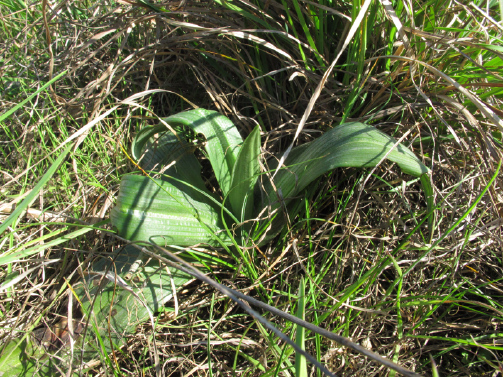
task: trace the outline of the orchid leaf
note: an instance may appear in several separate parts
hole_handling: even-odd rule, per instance
[[[172,134],[163,127],[161,131],[153,134],[148,130],[140,132],[135,139],[133,157],[139,161],[139,166],[146,171],[160,174],[154,176],[169,183],[183,191],[191,191],[191,195],[203,201],[205,196],[213,197],[206,187],[201,176],[201,166],[194,154],[195,148],[186,141]],[[144,139],[145,134],[149,136],[149,139]],[[155,127],[155,131],[160,131],[156,128]]]
[[[254,236],[261,236],[261,243],[265,243],[285,227],[285,216],[293,218],[301,206],[297,199],[313,182],[324,174],[338,167],[375,167],[385,159],[397,163],[404,173],[420,177],[426,194],[429,209],[433,209],[433,192],[429,178],[429,169],[408,149],[374,127],[360,123],[347,123],[332,129],[316,140],[293,149],[282,168],[274,175],[273,182],[265,183],[261,202],[256,202],[259,196],[254,194],[260,172],[260,128],[255,128],[244,143],[236,128],[229,119],[213,111],[196,109],[168,117],[164,121],[177,131],[182,125],[205,137],[205,150],[221,189],[224,204],[227,200],[231,212],[208,191],[201,177],[201,166],[193,154],[193,149],[183,137],[163,133],[165,125],[147,127],[138,134],[133,145],[133,154],[142,169],[153,176],[126,175],[122,180],[116,205],[111,212],[111,221],[121,236],[132,241],[146,241],[161,245],[191,246],[200,243],[212,246],[240,246],[245,238],[232,239],[230,231],[240,222],[250,221],[266,208],[277,210],[271,219],[265,220]],[[115,284],[104,290],[93,288],[90,281],[85,282],[87,288],[96,298],[96,304],[83,306],[96,317],[93,326],[101,337],[107,337],[117,346],[123,344],[127,333],[134,330],[137,323],[147,319],[149,310],[153,311],[171,297],[169,291],[158,291],[168,283],[155,276],[161,269],[145,270],[144,280],[146,285],[126,288],[121,280],[126,270],[117,262],[122,258],[119,254],[113,267],[103,267],[99,263],[111,263],[103,259],[92,267],[101,276],[112,276],[105,269],[115,274]],[[300,377],[306,374],[305,360],[299,357],[296,361],[297,372]],[[110,351],[114,346],[94,342],[94,350]],[[143,310],[135,295],[128,294],[132,288],[144,299],[147,309]],[[305,336],[299,327],[297,334],[298,345],[304,345]],[[300,300],[298,316],[304,315],[305,304]],[[178,282],[188,281],[188,276],[180,276]],[[113,313],[113,318],[105,320],[107,313]],[[116,307],[123,313],[119,316],[114,311]],[[299,292],[300,297],[304,294],[302,285]],[[121,287],[116,292],[117,281]],[[263,237],[264,228],[269,232]]]
[[[229,199],[234,215],[242,221],[251,219],[253,208],[253,199],[254,188],[260,172],[260,166],[259,162],[260,154],[260,130],[257,126],[247,138],[240,150],[233,170],[231,184],[231,189],[229,193]]]
[[[297,153],[292,153],[285,163],[288,168],[284,168],[275,176],[274,185],[282,189],[282,196],[281,200],[287,203],[320,176],[336,168],[343,167],[352,167],[363,168],[376,166],[385,156],[389,160],[398,164],[404,173],[419,177],[428,172],[428,168],[408,149],[400,144],[395,147],[396,140],[369,125],[354,122],[344,124],[332,129],[316,140],[308,144],[302,145]],[[270,187],[268,193],[273,200],[279,203],[279,199],[274,189]]]
[[[103,344],[106,353],[112,352],[112,346],[119,347],[126,343],[128,335],[134,332],[137,326],[149,319],[149,313],[157,313],[174,296],[173,288],[178,289],[193,279],[190,275],[161,265],[156,260],[150,261],[141,252],[139,248],[129,245],[122,249],[117,251],[112,258],[103,258],[94,264],[86,279],[73,288],[76,296],[82,304],[82,310],[87,316],[85,320],[89,322],[84,343],[84,359],[88,361],[96,357],[96,352],[101,352]],[[106,339],[101,345],[98,340],[97,331],[101,339]],[[136,264],[137,270],[133,271],[132,266]]]
[[[161,245],[169,245],[188,246],[200,243],[219,246],[223,243],[229,244],[230,242],[221,222],[220,208],[209,200],[201,201],[199,197],[194,197],[194,190],[181,190],[169,182],[136,175],[128,175],[123,178],[117,199],[117,203],[111,212],[111,222],[118,230],[119,235],[127,239],[135,241],[146,241]]]
[[[7,343],[3,349],[0,358],[0,376],[17,376],[21,377],[42,376],[49,376],[54,375],[56,369],[53,369],[52,360],[47,358],[43,361],[44,352],[33,344],[29,338],[21,341],[14,339]]]
[[[373,127],[362,123],[353,122],[340,125],[327,132],[315,141],[294,148],[285,162],[285,167],[278,172],[274,179],[274,185],[270,183],[265,187],[266,195],[272,210],[283,206],[291,217],[296,215],[289,210],[293,207],[289,205],[305,188],[322,175],[338,167],[355,167],[359,168],[374,167],[385,157],[389,160],[398,164],[404,173],[419,177],[427,196],[428,209],[432,210],[434,205],[431,184],[428,178],[429,170],[412,152],[401,144],[396,145],[396,140]],[[284,222],[284,210],[278,215],[268,237],[263,242],[276,235],[281,229]],[[258,213],[264,207],[255,209]]]
[[[216,178],[225,197],[229,193],[231,186],[231,175],[240,147],[243,141],[235,125],[226,117],[217,112],[203,109],[195,109],[174,115],[164,119],[164,121],[171,125],[182,125],[190,127],[195,133],[202,134],[206,139],[206,145],[205,149],[209,160],[213,168]]]

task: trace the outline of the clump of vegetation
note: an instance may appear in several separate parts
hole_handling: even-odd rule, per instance
[[[501,103],[501,3],[386,2],[228,1],[160,3],[24,2],[6,0],[0,6],[3,22],[0,34],[1,179],[0,274],[1,369],[24,375],[49,373],[52,367],[84,374],[117,373],[152,375],[163,373],[283,375],[321,373],[294,348],[301,347],[324,367],[340,375],[384,374],[386,368],[328,338],[262,307],[265,324],[229,298],[228,287],[353,341],[419,374],[472,375],[501,373],[501,224],[502,210],[499,174],[503,125]],[[369,165],[363,152],[355,154],[345,164],[325,168],[330,150],[312,154],[307,150],[350,128],[348,124],[367,130],[388,143]],[[135,218],[149,190],[185,216],[178,231],[160,232],[151,224],[140,238]],[[211,154],[212,135],[189,130],[183,114],[224,116],[237,128],[224,134],[234,147],[221,149],[220,165]],[[177,254],[213,280],[209,281],[175,259]],[[392,156],[402,153],[417,169],[404,167]],[[187,224],[198,230],[178,243],[176,235],[187,231]],[[270,327],[271,323],[298,343],[296,347]],[[415,178],[430,170],[432,180]],[[332,169],[359,165],[365,170]],[[139,201],[125,198],[132,191]]]

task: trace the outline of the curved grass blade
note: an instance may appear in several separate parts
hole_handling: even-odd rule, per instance
[[[57,171],[71,149],[74,144],[68,144],[67,146],[59,156],[52,164],[47,171],[40,180],[21,203],[20,203],[7,219],[0,225],[0,235],[11,225],[14,223],[24,210],[29,207],[36,198],[42,188],[51,178]]]
[[[286,204],[317,178],[333,169],[340,167],[352,167],[363,168],[376,166],[387,153],[387,159],[398,164],[404,173],[419,177],[430,170],[409,150],[401,144],[391,150],[396,143],[394,139],[371,126],[360,123],[354,122],[341,125],[329,131],[318,139],[308,144],[295,148],[284,164],[289,168],[278,171],[274,180],[274,185],[282,191],[282,199],[272,187],[268,187],[267,193],[272,200],[273,206],[278,207],[281,200]]]

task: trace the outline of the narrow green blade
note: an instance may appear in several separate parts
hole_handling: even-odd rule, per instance
[[[301,319],[305,321],[305,283],[303,277],[301,277],[298,294],[299,298],[297,304],[297,309],[296,316]],[[307,365],[307,361],[305,357],[297,352],[295,355],[295,377],[308,377]],[[295,342],[300,349],[305,350],[305,330],[303,326],[297,325],[296,330]]]
[[[253,206],[253,196],[254,188],[260,172],[260,166],[259,162],[260,154],[260,128],[257,126],[247,138],[240,150],[233,170],[231,182],[231,189],[229,193],[229,199],[233,213],[236,217],[242,221],[248,220],[252,218]]]
[[[52,84],[61,78],[65,75],[66,75],[67,71],[65,70],[52,79],[41,87],[36,91],[29,96],[24,100],[4,113],[0,115],[0,123],[9,117],[28,102],[40,93],[46,89]]]
[[[57,245],[64,243],[76,238],[89,232],[93,230],[100,230],[99,226],[103,225],[109,222],[109,220],[105,220],[96,224],[93,226],[86,226],[81,228],[77,230],[47,242],[42,243],[28,248],[21,248],[16,251],[12,252],[11,254],[5,253],[0,256],[0,266],[8,264],[20,259],[25,258]]]

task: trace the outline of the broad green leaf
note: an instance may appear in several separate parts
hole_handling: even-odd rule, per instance
[[[344,124],[328,132],[317,140],[294,149],[273,182],[265,186],[267,201],[253,207],[254,190],[260,171],[260,129],[256,127],[243,144],[237,130],[229,120],[215,112],[199,109],[173,115],[164,120],[173,127],[186,126],[205,136],[207,154],[225,198],[229,200],[233,215],[234,222],[252,220],[253,210],[261,211],[268,203],[273,210],[283,206],[272,222],[265,224],[270,230],[264,242],[283,228],[286,213],[292,217],[297,213],[300,201],[292,200],[306,190],[308,185],[323,174],[338,167],[373,167],[386,158],[398,164],[405,173],[420,176],[427,195],[428,204],[433,203],[428,170],[412,152],[372,126],[359,123]],[[173,135],[167,134],[155,139],[164,128],[158,125],[140,131],[133,146],[133,156],[140,161],[142,168],[161,178],[128,175],[123,178],[116,205],[111,212],[111,220],[121,236],[130,240],[147,241],[162,245],[188,246],[203,243],[215,246],[238,245],[224,229],[230,228],[220,216],[227,210],[208,193],[200,176],[200,168],[185,140],[179,140]],[[171,295],[170,291],[163,291],[169,284],[156,276],[163,268],[146,271],[143,284],[132,288],[123,279],[134,258],[122,263],[124,256],[119,254],[112,259],[113,267],[106,266],[111,260],[103,258],[93,265],[94,273],[111,281],[103,290],[87,279],[85,283],[86,291],[82,286],[79,297],[85,298],[83,308],[91,322],[95,341],[86,341],[88,356],[94,358],[97,352],[106,353],[124,344],[126,335],[133,331],[137,324],[148,319]],[[303,281],[299,290],[298,317],[305,315],[305,289]],[[307,376],[306,360],[299,356],[295,363],[297,376]],[[298,327],[297,332],[297,344],[303,347],[305,342],[304,329]],[[190,277],[181,274],[178,282],[189,281]]]
[[[31,191],[26,197],[16,208],[11,214],[0,226],[0,235],[14,222],[15,222],[22,212],[28,208],[37,197],[39,193],[42,188],[57,171],[71,149],[73,145],[69,143],[59,156],[52,164],[47,171]]]
[[[229,239],[221,223],[220,208],[209,200],[201,201],[194,197],[194,190],[182,191],[168,182],[142,176],[128,175],[122,179],[116,205],[111,212],[111,222],[118,230],[119,235],[129,240],[136,241],[147,241],[162,245],[170,245],[187,246],[202,243],[218,246],[222,243],[229,244]]]
[[[340,125],[329,131],[313,142],[300,146],[298,150],[294,149],[285,163],[285,167],[278,173],[274,181],[275,187],[282,191],[280,195],[270,186],[267,193],[272,200],[273,206],[277,208],[282,202],[286,204],[290,201],[316,179],[327,172],[339,167],[355,167],[360,168],[376,166],[388,152],[387,159],[397,163],[403,172],[418,177],[428,172],[428,168],[408,149],[400,144],[391,150],[396,143],[394,139],[371,126],[365,124],[353,122]]]
[[[17,376],[21,377],[36,376],[47,376],[52,375],[47,372],[50,368],[46,365],[49,360],[40,360],[44,354],[44,352],[36,347],[34,347],[30,340],[24,340],[20,342],[14,339],[9,342],[4,349],[0,357],[0,376]]]
[[[202,134],[206,139],[206,151],[216,177],[224,196],[229,193],[231,182],[231,175],[241,145],[243,141],[235,125],[226,117],[217,112],[203,109],[195,109],[171,116],[162,120],[171,125],[181,125],[188,126],[197,133]]]
[[[131,147],[131,152],[133,157],[136,161],[140,161],[142,159],[144,151],[147,145],[156,134],[160,134],[166,131],[166,127],[162,124],[160,125],[152,126],[148,126],[144,127],[136,134]]]
[[[396,140],[369,125],[354,122],[340,125],[329,131],[315,141],[294,148],[285,162],[285,168],[278,172],[274,180],[274,187],[270,183],[265,187],[266,195],[273,210],[281,206],[284,208],[276,216],[269,231],[268,236],[261,242],[265,242],[279,233],[283,227],[285,210],[291,218],[296,215],[294,198],[298,196],[307,186],[322,175],[338,167],[355,167],[360,168],[376,166],[386,154],[388,160],[397,163],[403,172],[415,176],[421,177],[421,182],[426,193],[429,211],[434,208],[433,197],[433,192],[429,178],[429,169],[408,149],[400,144],[394,148]],[[264,209],[256,206],[257,213]],[[432,222],[430,220],[430,229],[433,229]],[[263,229],[270,224],[264,224]]]
[[[144,257],[136,247],[129,245],[122,250],[117,251],[112,258],[103,258],[94,264],[85,281],[80,283],[74,287],[75,294],[82,303],[83,312],[88,314],[85,320],[90,321],[86,334],[84,345],[84,359],[89,360],[95,358],[101,347],[97,334],[103,341],[103,345],[107,353],[112,350],[111,342],[115,347],[120,347],[127,343],[128,336],[135,331],[136,327],[149,319],[149,313],[157,313],[173,296],[172,286],[178,289],[194,278],[180,271],[163,266],[156,260],[148,261],[148,257]],[[140,262],[137,272],[129,271],[135,262]],[[126,281],[126,276],[131,272],[132,274]],[[108,278],[103,276],[108,272]]]
[[[251,219],[253,214],[253,198],[254,188],[260,173],[260,166],[259,162],[260,154],[260,128],[257,126],[247,138],[240,150],[233,170],[231,182],[231,189],[228,197],[233,212],[236,217],[242,221]]]
[[[158,262],[142,255],[141,251],[131,244],[105,258],[99,259],[86,274],[85,280],[76,283],[72,288],[84,314],[83,322],[88,323],[87,330],[81,332],[75,347],[72,361],[69,345],[59,351],[56,357],[46,354],[44,349],[33,343],[31,337],[21,342],[14,340],[8,345],[0,357],[0,375],[17,376],[53,376],[58,374],[58,370],[67,368],[68,363],[81,363],[81,355],[86,362],[97,358],[100,353],[108,354],[114,349],[118,349],[126,344],[130,335],[135,332],[137,326],[148,320],[150,315],[159,311],[173,296],[173,287],[177,290],[194,278],[178,270],[169,269]],[[138,268],[133,271],[131,267],[136,264]]]
[[[157,127],[149,127],[142,129],[136,137],[132,147],[133,153],[133,157],[138,160],[141,168],[147,171],[162,172],[162,175],[158,178],[169,182],[174,186],[183,191],[192,191],[192,195],[200,200],[205,201],[203,193],[211,197],[212,195],[205,186],[201,176],[201,166],[194,154],[194,147],[190,145],[185,141],[166,131],[164,125],[160,131]],[[178,182],[180,181],[188,183],[189,185]],[[194,187],[198,190],[193,190],[190,186]]]

